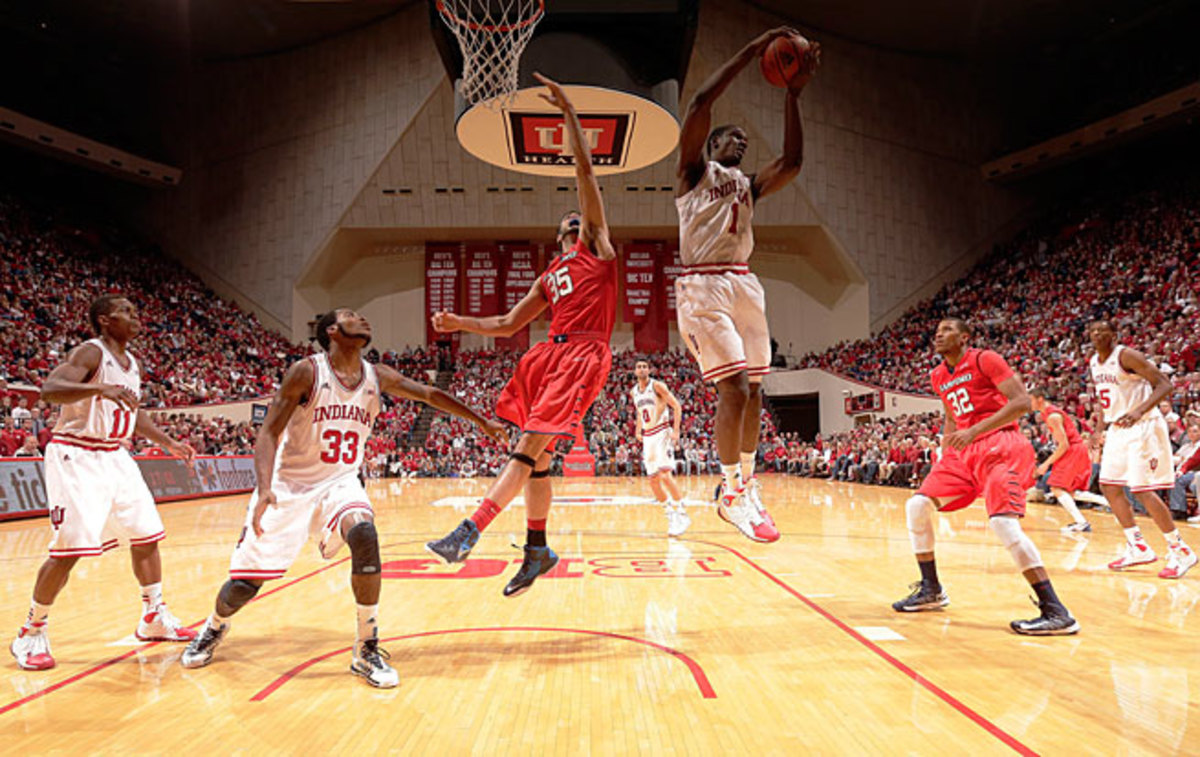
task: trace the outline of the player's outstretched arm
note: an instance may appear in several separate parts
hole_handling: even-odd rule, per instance
[[[677,196],[681,196],[692,190],[702,177],[706,163],[704,153],[705,143],[711,127],[711,111],[713,103],[722,95],[732,81],[751,61],[760,56],[774,38],[798,32],[788,27],[780,27],[764,33],[750,42],[706,79],[694,93],[686,109],[680,137],[679,157],[677,164]]]
[[[1152,393],[1141,405],[1129,411],[1115,421],[1114,425],[1121,427],[1128,427],[1140,420],[1147,412],[1156,407],[1164,399],[1169,397],[1173,389],[1170,380],[1140,352],[1125,347],[1120,353],[1119,362],[1122,368],[1147,380],[1152,385]]]
[[[500,422],[482,417],[471,408],[452,395],[438,388],[412,381],[387,365],[380,364],[375,367],[381,390],[390,395],[421,402],[444,412],[460,417],[473,423],[488,436],[501,444],[505,444],[507,440],[506,430]]]
[[[803,126],[799,98],[803,87],[815,73],[820,61],[820,45],[812,41],[802,68],[806,73],[791,84],[786,92],[784,110],[785,124],[783,153],[764,167],[752,180],[752,195],[757,199],[782,189],[798,175],[801,169],[803,160]]]
[[[261,518],[267,507],[275,503],[272,485],[274,467],[279,440],[297,407],[307,400],[315,378],[315,368],[310,360],[304,359],[291,364],[268,409],[267,415],[257,435],[255,446],[255,462],[257,501],[252,523],[256,535],[262,536]]]
[[[136,418],[134,429],[135,433],[144,437],[173,455],[184,459],[190,468],[193,463],[196,451],[188,444],[174,440],[159,428],[154,422],[149,413],[138,412]]]
[[[611,260],[615,258],[615,251],[611,243],[601,193],[595,173],[588,143],[573,105],[560,85],[539,73],[534,73],[534,78],[548,88],[548,93],[538,94],[543,99],[563,112],[565,128],[573,153],[582,221],[580,233],[581,240],[600,260]]]
[[[139,399],[130,389],[119,385],[88,383],[100,365],[102,357],[100,348],[93,344],[85,343],[71,350],[66,361],[55,367],[41,387],[40,396],[44,401],[55,404],[71,403],[98,395],[111,400],[131,411],[138,409]]]
[[[490,336],[510,337],[538,316],[549,304],[544,295],[539,278],[535,281],[526,295],[514,308],[504,315],[479,318],[444,312],[435,313],[431,319],[433,328],[440,333],[451,333],[462,331]]]
[[[654,385],[657,396],[671,408],[673,420],[673,429],[674,441],[678,441],[680,437],[681,429],[682,408],[678,400],[662,381],[657,381]]]

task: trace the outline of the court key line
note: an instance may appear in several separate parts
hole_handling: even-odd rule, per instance
[[[641,638],[610,632],[582,629],[550,627],[482,627],[438,630],[388,637],[380,640],[387,642],[443,635],[484,632],[500,632],[519,631],[569,633],[619,639],[644,645],[669,654],[683,662],[688,668],[703,698],[708,699],[717,698],[716,694],[701,666],[692,657],[678,650]],[[351,651],[353,647],[347,646],[310,659],[282,674],[277,679],[254,695],[250,701],[262,701],[288,682],[310,667],[325,660]]]
[[[939,686],[923,676],[851,627],[824,608],[804,595],[736,549],[719,543],[701,540],[685,539],[686,541],[720,547],[736,556],[776,584],[905,675],[981,727],[1018,753],[1027,757],[1037,757],[1038,753]]]

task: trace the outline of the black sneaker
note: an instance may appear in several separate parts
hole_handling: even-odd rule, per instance
[[[198,668],[206,666],[212,661],[213,653],[228,632],[229,624],[227,623],[218,630],[213,629],[207,622],[200,634],[189,643],[180,658],[181,665],[186,668]]]
[[[946,592],[940,587],[936,590],[931,589],[921,580],[910,585],[912,592],[906,597],[893,603],[892,608],[898,612],[914,612],[940,609],[948,605],[949,601]]]
[[[1010,626],[1014,632],[1024,635],[1070,635],[1078,632],[1081,626],[1062,605],[1051,605],[1039,604],[1035,599],[1034,603],[1040,607],[1042,614],[1036,619],[1011,621]]]
[[[559,559],[556,553],[547,547],[540,547],[524,545],[524,559],[518,572],[506,586],[503,591],[504,596],[509,597],[517,596],[527,591],[538,577],[550,571],[557,563]]]
[[[464,561],[480,538],[480,533],[474,522],[469,519],[465,519],[449,534],[441,539],[426,543],[426,549],[441,558],[449,564],[460,563]]]

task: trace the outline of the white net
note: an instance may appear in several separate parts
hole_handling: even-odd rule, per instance
[[[482,103],[489,107],[503,106],[512,98],[517,88],[519,59],[537,24],[544,14],[544,0],[437,0],[436,9],[459,43],[463,58],[462,76],[458,85],[459,94],[471,105]]]

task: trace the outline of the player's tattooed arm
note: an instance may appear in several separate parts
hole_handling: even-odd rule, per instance
[[[123,385],[88,383],[99,368],[102,358],[101,349],[94,344],[86,343],[72,349],[66,360],[54,368],[41,388],[41,399],[52,404],[66,404],[99,395],[114,402],[128,410],[134,411],[138,408],[139,400],[136,394]]]
[[[949,435],[947,442],[956,449],[962,450],[977,438],[993,430],[1017,421],[1021,416],[1029,413],[1032,408],[1032,402],[1021,379],[1015,373],[998,384],[997,388],[1008,400],[1004,406],[991,416],[968,428]]]
[[[390,395],[424,403],[444,412],[460,417],[473,423],[490,438],[503,445],[507,443],[507,435],[505,427],[498,421],[482,417],[471,408],[456,397],[438,388],[412,381],[387,365],[376,365],[376,371],[380,384],[380,389]]]
[[[261,518],[267,507],[275,505],[275,497],[272,491],[272,479],[279,440],[296,408],[309,400],[315,378],[315,368],[309,359],[294,362],[289,368],[268,409],[267,415],[258,432],[255,447],[255,465],[257,492],[257,502],[252,521],[253,529],[258,536],[262,536]]]
[[[1147,380],[1152,385],[1152,393],[1141,405],[1128,411],[1113,423],[1119,427],[1128,427],[1139,421],[1145,414],[1171,395],[1173,388],[1169,379],[1140,352],[1127,348],[1120,351],[1119,362],[1122,368]]]
[[[436,312],[431,319],[432,327],[439,333],[452,333],[463,331],[491,336],[510,337],[537,317],[549,304],[543,292],[540,278],[535,280],[528,293],[514,308],[504,315],[479,318],[444,312]]]

